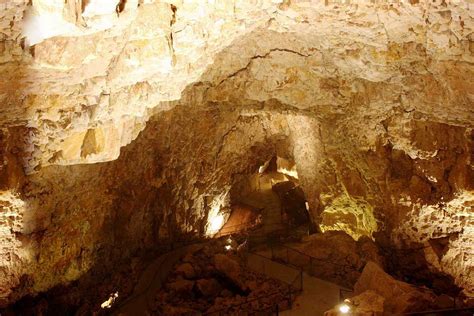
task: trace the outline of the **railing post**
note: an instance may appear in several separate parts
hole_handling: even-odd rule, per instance
[[[292,305],[291,292],[291,285],[288,285],[288,295],[289,303],[288,301],[289,307],[289,309],[292,309]]]
[[[300,283],[301,281],[300,285],[300,289],[302,293],[303,289],[303,270],[301,267],[300,272]]]

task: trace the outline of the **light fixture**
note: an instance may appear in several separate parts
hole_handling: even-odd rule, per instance
[[[218,233],[219,231],[225,223],[227,216],[225,212],[220,209],[226,205],[227,192],[216,196],[215,195],[209,207],[209,212],[207,216],[206,232],[206,236],[211,237]]]
[[[223,225],[224,221],[224,218],[222,214],[219,214],[211,218],[210,219],[209,224],[210,224],[209,228],[209,232],[212,234],[217,233]]]
[[[350,310],[350,306],[348,304],[344,303],[339,306],[339,311],[343,314],[347,314]]]
[[[109,298],[104,302],[101,305],[101,307],[102,309],[107,308],[111,308],[112,306],[112,305],[118,297],[118,292],[114,292],[116,293],[111,294]]]
[[[225,249],[228,251],[230,251],[232,248],[232,246],[230,245],[225,245]]]

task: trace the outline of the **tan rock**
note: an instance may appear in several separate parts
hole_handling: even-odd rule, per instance
[[[407,283],[395,279],[382,270],[376,263],[369,261],[366,265],[361,275],[354,288],[354,293],[357,295],[361,294],[367,291],[372,291],[385,299],[384,306],[384,312],[394,314],[420,310],[425,310],[432,305],[436,297],[430,290],[417,288]]]
[[[202,295],[207,296],[215,296],[221,292],[222,288],[218,281],[214,279],[201,279],[196,281],[196,286],[198,290]]]
[[[195,282],[189,280],[179,279],[175,281],[167,284],[167,287],[172,291],[176,293],[188,295],[192,292],[194,285]]]
[[[441,251],[428,252],[408,274],[425,271],[434,278],[437,272],[447,275],[468,296],[474,296],[473,216],[474,203],[473,134],[473,21],[471,1],[378,1],[355,0],[273,1],[129,1],[117,11],[115,2],[85,1],[7,0],[0,3],[0,130],[11,140],[0,140],[0,285],[0,307],[92,274],[108,280],[117,263],[134,255],[143,255],[182,232],[196,235],[204,229],[213,200],[228,195],[237,174],[253,173],[275,154],[292,160],[309,206],[312,222],[327,230],[342,230],[357,238],[374,237],[377,230],[383,233],[392,247],[409,247],[442,238],[450,239]],[[342,259],[361,269],[368,258],[359,253]],[[323,247],[313,254],[321,259],[341,259]],[[340,270],[324,265],[321,270],[332,276]],[[84,292],[94,300],[101,297],[96,289]],[[228,215],[229,203],[218,203],[221,213]],[[352,282],[358,272],[351,271]]]
[[[181,274],[185,276],[185,278],[190,279],[194,278],[196,275],[195,269],[193,267],[190,263],[183,263],[176,268],[176,273]]]
[[[349,315],[358,316],[379,316],[384,315],[384,304],[385,298],[379,295],[375,291],[367,290],[360,294],[349,299],[345,300],[345,302],[338,305],[323,314],[326,316],[337,316],[341,315],[340,307],[344,304],[348,305],[350,309]]]
[[[246,289],[245,280],[243,279],[242,270],[238,262],[234,260],[223,254],[218,254],[214,256],[214,262],[215,268],[239,288],[239,289],[244,290]]]

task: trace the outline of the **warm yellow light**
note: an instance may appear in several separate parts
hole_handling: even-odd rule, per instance
[[[211,218],[209,222],[210,226],[209,225],[209,230],[211,233],[215,233],[223,226],[224,222],[224,218],[222,214],[219,214],[214,217]]]
[[[344,303],[345,304],[341,304],[339,307],[339,311],[344,314],[347,314],[350,310],[350,306]]]
[[[226,194],[220,194],[222,195],[215,196],[211,204],[210,203],[210,208],[207,219],[206,232],[206,236],[212,236],[219,232],[222,227],[227,219],[226,213],[222,209],[226,202],[225,203]]]
[[[113,304],[118,296],[118,292],[114,292],[116,293],[111,294],[109,298],[104,302],[101,304],[101,308],[111,308]]]
[[[294,178],[297,179],[298,179],[298,174],[296,170],[296,168],[290,170],[283,167],[279,167],[277,170],[277,172],[281,173]]]
[[[232,246],[230,245],[226,245],[225,248],[228,252],[229,251],[232,249]]]

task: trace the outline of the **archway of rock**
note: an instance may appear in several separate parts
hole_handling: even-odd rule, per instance
[[[300,187],[295,162],[275,155],[260,166],[251,174],[239,174],[235,176],[234,183],[230,191],[230,202],[231,212],[227,221],[221,229],[220,234],[226,234],[243,231],[256,230],[266,235],[281,230],[290,230],[295,231],[299,229],[308,230],[310,221],[309,206],[302,188]]]

